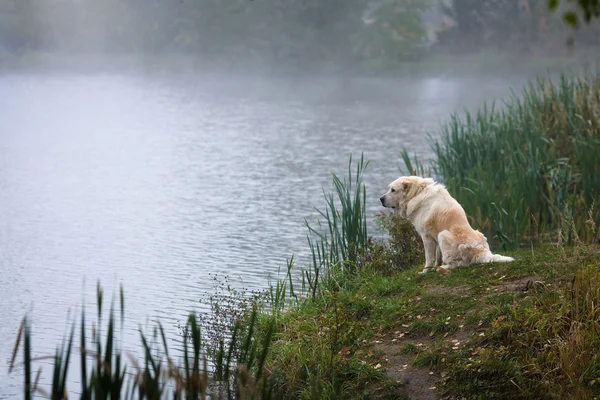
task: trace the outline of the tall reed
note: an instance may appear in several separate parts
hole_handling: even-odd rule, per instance
[[[258,337],[254,329],[257,314],[256,310],[249,314],[245,325],[239,321],[233,333],[233,338],[228,345],[221,344],[221,351],[216,354],[215,371],[209,369],[199,324],[195,314],[190,314],[184,329],[185,334],[181,351],[181,361],[177,362],[169,350],[163,327],[159,322],[151,338],[140,330],[140,341],[144,354],[142,365],[132,356],[130,366],[123,359],[123,350],[115,338],[115,317],[112,304],[108,316],[106,334],[101,334],[103,292],[98,284],[97,293],[97,325],[92,325],[92,346],[88,348],[84,310],[81,317],[80,359],[81,381],[80,398],[85,399],[131,398],[156,399],[170,397],[177,399],[204,399],[209,396],[221,398],[258,398],[269,399],[275,397],[273,375],[264,370],[264,365],[273,332],[273,321],[269,323],[265,334]],[[18,334],[8,372],[24,367],[24,398],[29,399],[36,393],[55,399],[66,399],[68,395],[68,373],[73,351],[75,324],[71,327],[69,337],[56,352],[55,357],[32,357],[31,332],[28,319],[24,318]],[[32,368],[34,362],[50,358],[54,360],[52,382],[47,393],[38,386],[41,370],[39,368],[36,378],[32,380]],[[124,297],[121,289],[121,328],[124,320]],[[16,358],[22,341],[23,363],[16,363]]]
[[[337,279],[336,272],[353,272],[357,267],[357,263],[368,241],[366,214],[366,189],[362,180],[364,171],[369,163],[362,154],[360,159],[356,164],[355,171],[353,175],[352,155],[349,160],[347,178],[340,179],[337,175],[333,173],[333,182],[335,193],[323,194],[327,205],[324,210],[314,208],[322,218],[314,225],[306,224],[309,231],[307,238],[312,257],[312,263],[309,270],[305,272],[303,276],[308,284],[312,297],[316,297],[320,282],[331,283],[338,287],[344,283]]]
[[[476,227],[495,234],[504,247],[515,247],[524,241],[540,240],[549,234],[555,234],[566,221],[575,225],[577,233],[583,236],[590,209],[594,221],[600,220],[600,213],[592,205],[600,196],[600,82],[600,77],[597,73],[584,76],[563,75],[556,81],[544,76],[529,84],[519,96],[513,94],[502,108],[486,105],[474,114],[467,112],[462,116],[454,114],[438,135],[428,136],[435,156],[431,164],[433,174],[444,182],[453,196],[462,204]],[[414,167],[404,153],[403,157],[409,169],[423,170],[422,164]]]

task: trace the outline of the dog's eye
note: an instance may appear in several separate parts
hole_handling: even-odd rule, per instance
[[[391,192],[395,192],[395,189],[393,188],[392,187]]]

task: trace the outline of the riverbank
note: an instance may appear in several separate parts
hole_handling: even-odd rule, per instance
[[[427,175],[432,168],[465,209],[474,226],[487,234],[494,251],[515,257],[517,261],[509,264],[475,265],[446,274],[417,275],[423,264],[421,240],[407,222],[391,217],[382,218],[391,240],[385,243],[347,238],[357,224],[342,224],[328,215],[354,215],[360,203],[352,204],[344,199],[360,199],[361,186],[358,167],[354,192],[347,186],[335,188],[341,209],[336,209],[334,197],[326,197],[329,213],[321,212],[330,233],[320,240],[308,278],[326,273],[319,286],[310,282],[309,300],[295,300],[285,313],[275,314],[275,335],[266,364],[269,371],[281,373],[279,388],[285,396],[308,398],[396,398],[419,399],[505,398],[526,399],[553,398],[596,399],[600,394],[600,315],[596,306],[600,300],[600,227],[596,203],[598,160],[587,154],[598,146],[597,111],[597,72],[589,76],[563,75],[557,83],[542,77],[530,85],[521,98],[514,97],[499,111],[482,108],[473,119],[468,113],[464,120],[455,114],[439,139],[430,138],[437,157],[427,166],[412,162],[404,152],[405,169]],[[338,255],[343,247],[361,249],[355,258]],[[534,196],[537,203],[525,202]],[[495,210],[502,218],[493,219]]]
[[[287,396],[310,398],[317,392],[320,398],[389,398],[412,399],[463,398],[589,398],[600,395],[598,356],[600,349],[600,316],[594,306],[600,298],[600,246],[582,246],[569,248],[550,244],[542,247],[506,253],[518,259],[515,263],[483,265],[454,270],[450,275],[435,273],[419,276],[420,265],[397,273],[384,274],[373,264],[367,264],[361,272],[349,279],[345,290],[328,292],[314,300],[300,303],[281,316],[266,364],[268,369],[281,371],[284,378],[281,387]]]

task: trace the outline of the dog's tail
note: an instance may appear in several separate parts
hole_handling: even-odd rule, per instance
[[[511,257],[499,255],[500,254],[493,254],[489,252],[487,252],[473,261],[480,263],[504,262],[510,262],[515,261],[515,259]]]
[[[511,257],[499,255],[500,254],[493,254],[490,261],[488,262],[510,262],[515,261],[515,259]]]

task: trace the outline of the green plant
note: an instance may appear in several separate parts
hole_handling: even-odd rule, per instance
[[[348,171],[348,178],[341,179],[333,173],[333,182],[336,193],[324,194],[327,206],[324,211],[314,208],[325,221],[318,220],[316,226],[311,226],[306,220],[306,225],[309,231],[307,238],[312,255],[312,267],[303,274],[314,299],[319,288],[320,280],[337,287],[343,284],[343,280],[337,280],[337,274],[355,271],[359,257],[367,244],[368,238],[365,205],[366,201],[366,190],[362,180],[363,173],[369,163],[364,161],[364,154],[356,165],[356,173],[352,175],[352,156],[350,156]]]
[[[450,192],[465,209],[473,226],[488,233],[505,248],[517,247],[522,243],[537,242],[555,234],[566,221],[580,237],[585,237],[591,242],[599,240],[597,236],[586,235],[586,220],[600,222],[600,213],[591,206],[600,196],[600,160],[597,156],[600,150],[600,77],[597,73],[583,76],[563,75],[557,82],[547,78],[539,78],[524,89],[520,97],[513,95],[502,109],[486,105],[474,114],[467,112],[462,116],[454,114],[438,136],[429,138],[435,156],[431,164],[433,175],[442,180]],[[417,170],[424,172],[423,166],[416,162],[416,168],[404,151],[403,158],[408,171]]]
[[[421,237],[416,231],[410,221],[393,212],[387,212],[383,211],[378,216],[378,221],[380,225],[388,234],[388,241],[384,245],[384,249],[383,254],[388,257],[391,271],[396,271],[415,266],[424,263],[424,249]],[[375,260],[371,259],[372,263]]]
[[[456,395],[483,395],[487,398],[502,398],[509,395],[513,398],[546,398],[589,399],[596,398],[600,393],[597,383],[600,376],[600,313],[596,306],[600,300],[600,273],[597,265],[587,267],[588,257],[582,266],[576,269],[568,287],[559,289],[542,284],[529,286],[528,292],[522,296],[514,295],[503,301],[499,296],[496,304],[489,312],[491,318],[485,339],[472,343],[470,353],[456,355],[448,382]]]
[[[193,399],[207,398],[211,387],[218,387],[218,398],[273,398],[277,395],[273,391],[276,373],[266,371],[264,366],[274,330],[273,319],[267,321],[265,332],[259,339],[254,328],[258,317],[257,309],[246,314],[243,321],[238,320],[233,330],[232,337],[226,346],[221,340],[220,350],[215,355],[215,369],[214,374],[209,370],[205,348],[197,317],[191,313],[185,325],[182,353],[183,364],[179,364],[171,357],[162,325],[158,323],[151,338],[140,331],[140,341],[144,354],[143,364],[132,358],[129,368],[122,358],[123,351],[115,340],[115,318],[112,305],[108,316],[106,335],[101,334],[103,291],[98,283],[97,292],[97,326],[92,327],[92,350],[87,347],[85,317],[85,310],[81,314],[81,395],[82,399],[133,398],[135,393],[139,399],[155,399],[167,397]],[[10,373],[17,367],[24,366],[24,397],[29,400],[34,393],[44,394],[53,399],[62,399],[68,397],[67,380],[73,347],[75,324],[71,328],[69,337],[56,352],[54,357],[31,357],[31,332],[28,319],[24,318],[18,334],[9,368]],[[31,370],[34,362],[48,358],[54,358],[53,377],[48,394],[37,385],[41,372],[41,368],[32,382]],[[23,344],[23,364],[14,363],[22,340]],[[122,330],[124,317],[124,296],[121,288],[120,295]],[[93,362],[88,364],[90,358]]]

